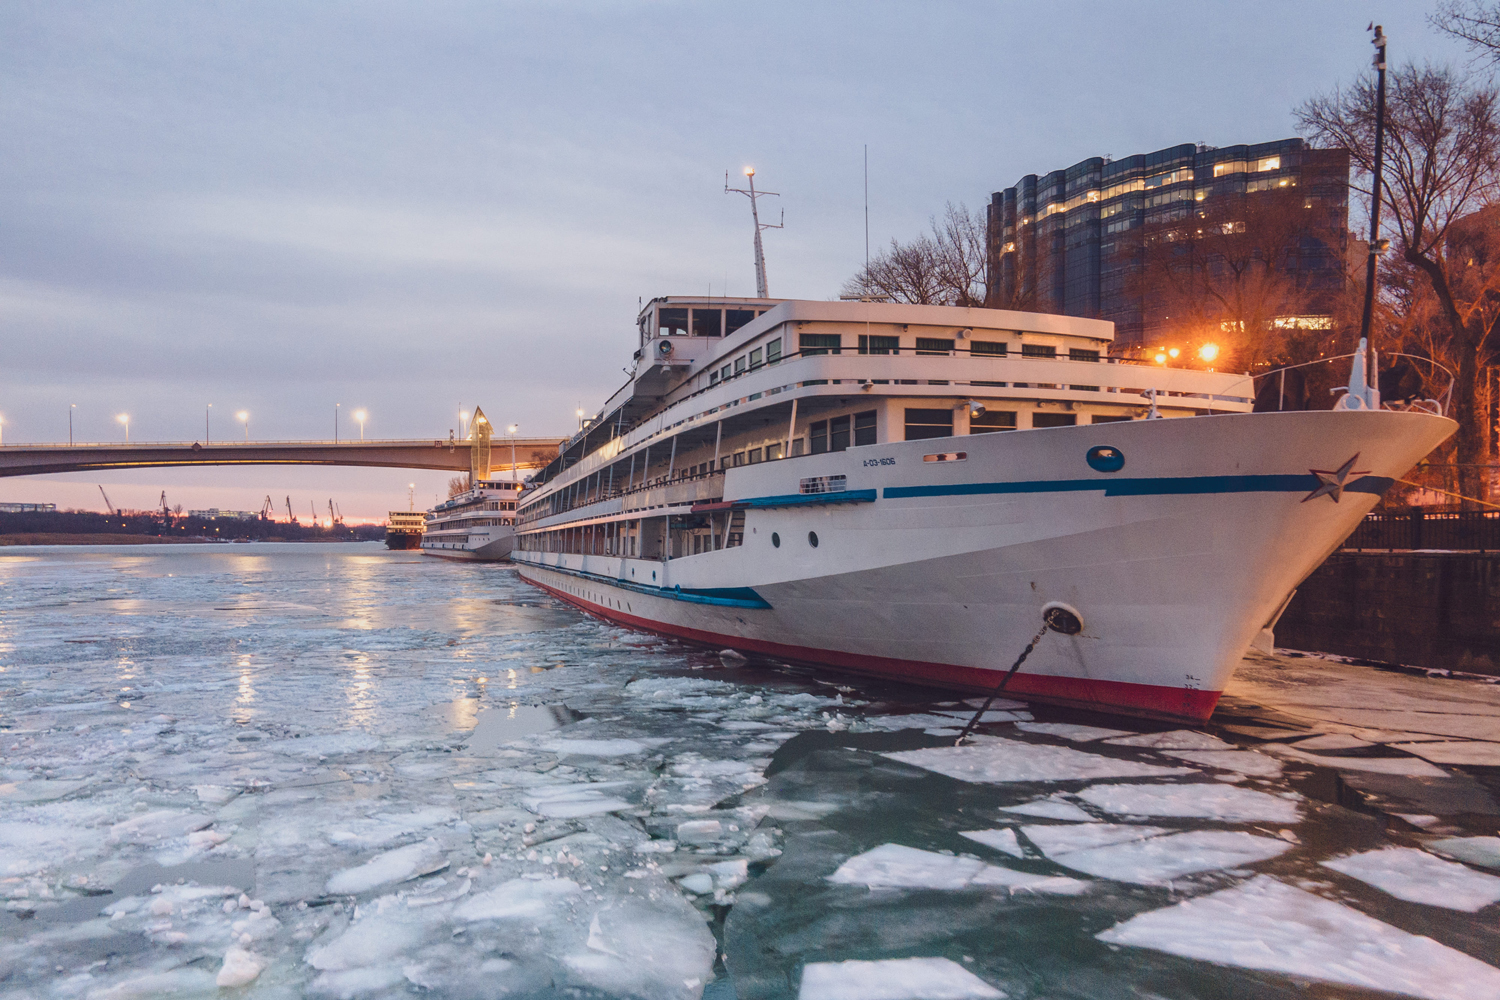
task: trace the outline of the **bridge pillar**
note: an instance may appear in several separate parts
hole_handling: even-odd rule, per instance
[[[471,460],[469,480],[470,489],[479,480],[486,480],[490,478],[491,460],[491,445],[492,427],[480,408],[476,406],[475,412],[470,426],[471,450]]]

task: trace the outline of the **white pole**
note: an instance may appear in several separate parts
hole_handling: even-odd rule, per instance
[[[757,283],[757,296],[762,299],[768,298],[768,291],[762,242],[761,229],[758,219],[757,197],[754,187],[753,172],[749,172],[748,177],[752,210],[752,216],[755,228],[754,242]]]
[[[792,442],[794,438],[797,413],[797,408],[798,400],[793,398],[791,408],[791,414],[788,429],[786,450],[783,457],[788,458],[792,457]]]
[[[720,449],[722,434],[722,419],[716,423],[716,438],[713,470],[717,472],[722,471],[720,468]]]
[[[670,483],[675,466],[675,454],[677,446],[678,436],[675,434],[672,440],[672,445],[669,463],[669,467],[666,478]]]

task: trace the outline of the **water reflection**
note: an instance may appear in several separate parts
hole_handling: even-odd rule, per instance
[[[501,744],[521,737],[552,730],[575,721],[579,716],[563,705],[525,706],[513,701],[509,705],[485,710],[479,714],[467,744],[470,752],[479,753],[492,752]]]
[[[253,684],[250,655],[241,655],[237,668],[239,673],[238,688],[233,715],[234,721],[239,724],[245,724],[251,721],[256,713],[252,707],[256,700],[256,692]]]
[[[369,658],[364,652],[345,653],[349,660],[350,671],[344,682],[343,690],[346,701],[345,721],[350,728],[368,728],[374,720],[377,698]]]

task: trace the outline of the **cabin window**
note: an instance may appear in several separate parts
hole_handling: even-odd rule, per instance
[[[1048,413],[1038,412],[1033,414],[1032,427],[1039,428],[1073,426],[1077,424],[1077,415],[1072,413]]]
[[[779,361],[781,357],[781,349],[782,343],[780,339],[776,339],[771,341],[767,346],[766,351],[766,360],[768,364],[773,364]]]
[[[981,415],[970,418],[970,434],[976,434],[1003,431],[1017,429],[1017,414],[1013,411],[987,411]]]
[[[899,338],[895,336],[872,336],[860,335],[858,339],[858,353],[863,354],[884,355],[899,354]]]
[[[660,308],[658,312],[658,336],[685,336],[688,332],[688,310],[684,308]]]
[[[819,421],[811,424],[809,428],[810,438],[810,452],[815,455],[828,452],[828,421]]]
[[[1028,358],[1056,358],[1056,347],[1051,345],[1031,344],[1024,344],[1022,347],[1022,356]]]
[[[854,446],[872,445],[877,443],[876,418],[876,411],[865,411],[854,415]]]
[[[1097,424],[1128,421],[1132,419],[1129,415],[1112,415],[1094,414],[1091,419],[1091,423]]]
[[[970,347],[971,356],[998,357],[1007,357],[1008,349],[1007,343],[981,341],[972,341]]]
[[[763,363],[763,352],[761,348],[756,348],[751,351],[749,355],[749,366],[752,370],[761,367]]]
[[[728,336],[749,323],[755,318],[756,314],[754,310],[727,309],[725,313],[725,335]]]
[[[746,452],[737,452],[732,457],[732,465],[735,467],[739,467],[745,464]]]
[[[727,364],[720,369],[720,380],[726,380],[730,377],[731,371],[730,366]]]
[[[950,340],[931,338],[916,338],[916,354],[921,355],[951,355],[954,349],[954,341]]]
[[[717,337],[721,336],[722,320],[722,310],[715,309],[693,308],[692,313],[692,335],[698,337]]]
[[[765,447],[765,461],[771,461],[780,460],[783,456],[783,442],[777,442]]]
[[[737,375],[744,372],[746,369],[746,358],[742,356],[734,360],[734,373]]]
[[[720,372],[716,370],[710,373],[710,385],[717,384],[720,380]]]
[[[928,409],[906,408],[905,413],[905,440],[913,440],[948,437],[953,435],[953,411],[949,409]]]
[[[747,450],[747,464],[759,464],[762,460],[762,448],[755,448]]]
[[[849,447],[851,439],[851,417],[847,415],[833,418],[829,422],[829,451],[834,452],[841,452]]]
[[[836,334],[800,334],[799,341],[801,352],[806,355],[837,354],[841,353],[841,337]]]
[[[1098,362],[1100,359],[1100,352],[1096,350],[1076,348],[1069,348],[1069,359],[1075,361]]]

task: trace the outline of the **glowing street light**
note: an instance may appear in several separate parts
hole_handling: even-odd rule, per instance
[[[367,418],[367,412],[362,409],[355,411],[354,416],[360,426],[360,441],[364,442],[364,425]]]
[[[1154,359],[1156,363],[1164,365],[1168,359],[1166,352],[1159,352],[1155,355]]]
[[[1220,352],[1219,346],[1213,343],[1209,343],[1202,345],[1199,349],[1198,354],[1201,360],[1205,362],[1212,362],[1217,358]]]
[[[746,166],[743,171],[744,175],[748,177],[753,177],[755,173],[755,170],[753,166]]]
[[[1170,358],[1174,359],[1178,358],[1181,352],[1179,348],[1173,347],[1167,350],[1167,352]]]
[[[580,406],[576,411],[579,424],[579,429],[581,430],[583,426],[583,420],[585,411]]]
[[[459,414],[461,422],[461,437],[466,440],[468,436],[468,423],[470,416],[469,412],[465,410],[461,410]]]
[[[241,410],[236,414],[236,418],[244,425],[245,437],[246,442],[248,442],[248,418],[249,416],[248,411]]]
[[[507,430],[510,438],[512,457],[512,466],[511,470],[513,483],[517,480],[515,441],[515,435],[518,429],[518,424],[510,424]]]
[[[116,418],[119,423],[124,426],[125,443],[129,444],[129,418],[128,414],[119,414]]]

